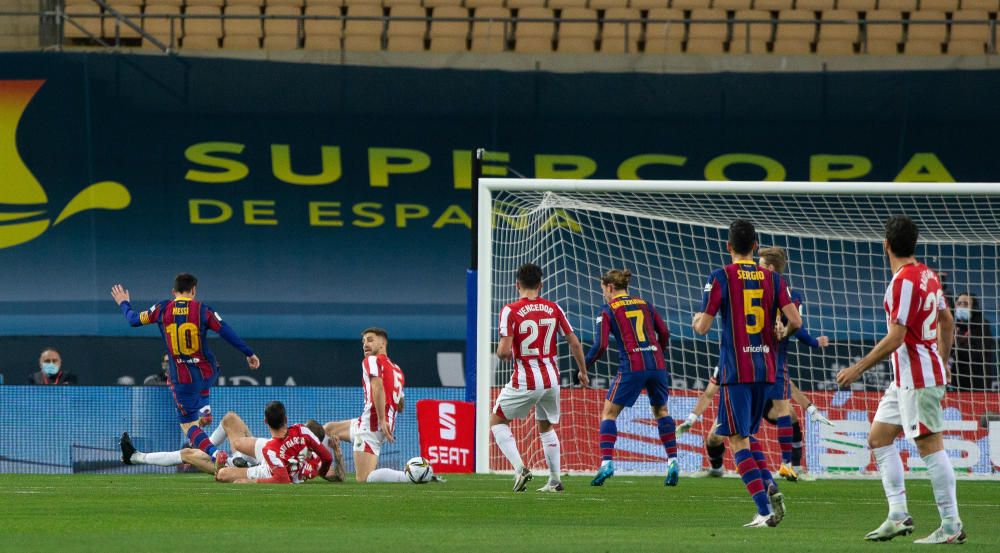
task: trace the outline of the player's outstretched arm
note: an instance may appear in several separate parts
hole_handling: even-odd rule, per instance
[[[693,330],[700,335],[706,335],[711,329],[715,317],[705,312],[699,312],[694,315],[692,326]]]
[[[148,323],[143,323],[143,317],[132,309],[130,302],[130,293],[122,284],[118,283],[113,286],[111,290],[112,297],[121,310],[131,327],[138,327]],[[146,320],[152,323],[147,315]]]
[[[209,321],[209,328],[216,332],[228,343],[246,356],[248,365],[251,370],[257,370],[260,366],[260,359],[253,351],[219,315],[215,311],[208,308],[208,312],[205,319]]]
[[[566,339],[569,345],[570,351],[572,356],[575,361],[578,368],[578,377],[582,387],[589,387],[589,376],[586,369],[587,367],[582,344],[577,336],[572,332],[566,335]]]
[[[812,421],[831,426],[836,426],[826,416],[821,413],[818,409],[798,387],[795,383],[790,381],[790,391],[792,399],[806,411]]]
[[[905,339],[907,327],[894,322],[887,334],[866,356],[850,367],[843,369],[837,374],[836,381],[839,386],[845,387],[859,378],[862,374],[901,346]]]
[[[609,316],[606,310],[602,309],[601,315],[598,321],[598,326],[595,338],[595,341],[588,352],[585,357],[585,367],[591,367],[604,353],[607,350],[610,336],[610,321]]]
[[[718,391],[718,385],[711,381],[698,399],[695,406],[684,422],[676,427],[676,433],[680,435],[690,430],[707,408]]]

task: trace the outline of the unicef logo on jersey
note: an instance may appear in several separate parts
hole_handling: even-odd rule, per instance
[[[45,81],[39,80],[0,80],[0,169],[5,177],[0,193],[0,250],[33,240],[55,225],[78,213],[93,209],[121,210],[131,203],[130,193],[121,183],[110,181],[104,181],[91,184],[74,196],[53,220],[49,212],[50,208],[45,190],[23,161],[17,148],[17,130],[22,116],[28,105]]]
[[[762,353],[766,354],[771,352],[770,347],[766,345],[760,345],[758,346],[744,346],[742,349],[743,353]]]

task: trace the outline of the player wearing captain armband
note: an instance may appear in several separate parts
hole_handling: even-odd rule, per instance
[[[614,474],[614,451],[617,438],[617,418],[625,407],[632,407],[644,388],[647,392],[653,416],[657,420],[658,435],[667,457],[667,474],[663,484],[676,487],[679,477],[675,428],[675,423],[668,410],[669,378],[665,355],[668,347],[669,333],[664,321],[654,307],[642,299],[627,292],[632,275],[631,271],[614,269],[601,277],[601,289],[606,303],[602,308],[598,323],[597,338],[586,358],[588,367],[596,362],[608,348],[610,334],[615,336],[619,353],[619,370],[607,394],[603,408],[599,430],[599,441],[602,463],[590,485],[600,486]]]
[[[198,279],[193,275],[182,272],[175,277],[172,300],[161,301],[143,312],[135,312],[130,303],[130,292],[120,284],[113,285],[111,295],[132,327],[157,324],[165,343],[169,361],[168,381],[175,403],[181,429],[192,445],[205,454],[174,452],[142,453],[136,451],[127,432],[121,436],[122,461],[126,464],[149,464],[169,466],[187,462],[207,472],[212,472],[225,465],[227,453],[214,447],[226,437],[220,426],[211,437],[201,429],[211,423],[210,390],[219,374],[215,357],[207,347],[206,338],[209,330],[216,333],[246,356],[248,366],[253,370],[259,368],[261,361],[216,311],[196,299]]]
[[[336,439],[353,443],[356,482],[406,482],[405,472],[385,468],[376,470],[382,445],[395,442],[394,427],[397,416],[403,412],[405,404],[404,376],[401,368],[387,356],[388,336],[386,329],[371,327],[362,331],[362,345],[365,358],[362,363],[362,384],[364,392],[364,403],[360,418],[338,421],[330,421],[323,427],[331,442]]]
[[[954,323],[937,274],[914,257],[918,236],[917,225],[906,216],[898,215],[887,220],[884,246],[893,275],[885,293],[883,302],[888,330],[886,336],[861,360],[837,374],[837,383],[843,387],[848,386],[874,365],[887,357],[892,358],[893,378],[879,404],[868,437],[869,445],[875,455],[889,507],[889,516],[883,524],[865,536],[866,540],[883,541],[914,532],[914,522],[908,511],[902,460],[894,441],[900,433],[913,440],[926,466],[941,519],[941,526],[928,536],[913,543],[926,544],[962,544],[966,538],[957,505],[955,475],[941,435],[945,425],[942,403],[950,376],[946,364],[954,337]]]
[[[719,390],[718,379],[718,367],[714,367],[708,385],[698,399],[695,406],[684,422],[677,426],[677,433],[678,437],[687,432],[696,424]],[[706,453],[709,460],[710,466],[697,476],[720,477],[724,475],[723,458],[725,451],[725,443],[724,438],[715,433],[714,424],[705,438]],[[833,423],[828,419],[812,404],[804,393],[793,382],[789,381],[791,398],[804,409],[812,421],[834,427]],[[816,478],[807,474],[801,466],[802,448],[802,436],[798,421],[793,416],[793,423],[794,439],[792,453],[794,468],[800,479],[814,480]],[[775,425],[773,406],[765,406],[765,420]],[[818,339],[822,343],[824,336]]]
[[[264,409],[264,418],[271,435],[270,439],[252,437],[245,423],[236,413],[228,412],[223,420],[235,457],[242,456],[251,466],[244,468],[229,466],[220,469],[216,474],[216,481],[232,483],[301,483],[321,475],[325,478],[333,460],[331,453],[323,444],[325,433],[318,423],[311,421],[305,425],[300,424],[288,425],[285,407],[280,401],[272,401]]]
[[[758,431],[770,388],[775,381],[777,367],[776,352],[778,342],[793,334],[801,325],[801,317],[788,295],[787,288],[781,276],[757,265],[752,258],[757,246],[754,224],[744,220],[736,220],[730,225],[727,248],[734,262],[712,272],[705,287],[701,311],[695,314],[692,326],[697,334],[705,335],[710,331],[716,315],[721,315],[719,371],[720,397],[716,433],[728,437],[738,471],[757,508],[757,515],[746,527],[761,527],[776,526],[784,516],[783,497],[766,466],[763,451],[753,435]],[[778,335],[775,318],[780,311],[789,320]]]
[[[519,299],[504,306],[500,314],[498,327],[500,339],[496,352],[497,358],[513,361],[513,370],[511,378],[498,395],[490,419],[491,430],[498,447],[514,469],[514,492],[523,492],[533,475],[523,462],[514,437],[509,426],[510,420],[526,418],[534,408],[536,424],[549,472],[548,482],[536,491],[543,492],[563,492],[560,461],[561,451],[558,437],[553,427],[560,420],[560,378],[557,360],[557,334],[562,334],[569,345],[570,352],[577,365],[580,382],[585,387],[589,384],[582,347],[563,311],[557,304],[541,297],[540,293],[543,285],[541,267],[532,263],[525,263],[517,270],[516,283]]]

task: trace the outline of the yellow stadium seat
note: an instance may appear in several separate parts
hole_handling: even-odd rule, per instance
[[[225,37],[234,36],[251,36],[257,38],[263,37],[263,30],[260,7],[248,5],[232,5],[225,8],[224,12],[223,27]],[[255,16],[255,19],[243,18],[242,16],[248,17]],[[233,18],[227,16],[241,16],[240,18]],[[228,44],[224,43],[224,47],[230,47]]]
[[[854,42],[841,39],[823,39],[822,34],[820,39],[816,45],[816,53],[820,55],[855,55]]]
[[[944,12],[936,11],[921,11],[913,12],[910,16],[907,34],[907,41],[919,41],[936,42],[940,44],[946,41],[947,31],[947,17]]]
[[[471,51],[482,52],[501,52],[506,49],[508,39],[512,31],[511,14],[510,9],[498,7],[482,7],[475,10],[473,15],[476,19],[471,25]]]
[[[515,27],[515,52],[542,53],[552,51],[552,43],[555,33],[555,21],[525,21],[529,19],[553,19],[554,11],[543,8],[523,8],[518,11],[517,21]]]
[[[603,53],[639,53],[639,41],[642,33],[641,16],[639,10],[627,8],[613,8],[605,11],[600,50]],[[620,20],[620,22],[612,22],[608,20]]]
[[[648,11],[645,38],[645,46],[644,51],[648,53],[680,53],[686,36],[683,11],[675,9],[656,9]],[[662,22],[655,21],[660,19]]]
[[[412,5],[402,5],[390,9],[389,18],[387,29],[387,50],[398,51],[422,51],[424,47],[424,41],[427,31],[426,9]],[[409,19],[410,18],[424,18],[423,20]],[[399,17],[409,18],[401,21]]]

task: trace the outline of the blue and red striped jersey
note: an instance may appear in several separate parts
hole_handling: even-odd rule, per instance
[[[191,384],[196,376],[200,380],[207,380],[213,378],[217,367],[215,357],[207,347],[206,339],[208,330],[216,332],[229,343],[248,357],[253,355],[251,348],[237,336],[235,332],[223,321],[221,316],[210,307],[192,298],[179,296],[171,300],[162,301],[139,313],[135,312],[128,301],[122,302],[120,306],[129,323],[134,327],[151,324],[157,324],[165,343],[171,366],[170,376],[173,384]],[[198,371],[194,377],[192,371]]]
[[[598,322],[597,338],[586,358],[586,363],[589,367],[604,353],[608,346],[610,333],[615,336],[619,350],[619,371],[667,370],[664,353],[668,347],[669,333],[664,321],[654,307],[641,298],[624,294],[614,297],[610,303],[603,306]]]
[[[781,276],[759,266],[753,261],[741,260],[712,272],[704,291],[702,312],[715,316],[721,313],[721,331],[719,369],[719,384],[775,383],[777,347],[775,329],[776,315],[781,308],[791,303],[788,290]]]

